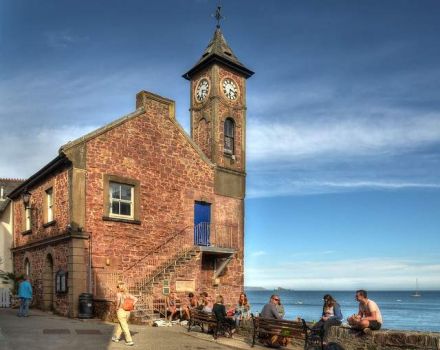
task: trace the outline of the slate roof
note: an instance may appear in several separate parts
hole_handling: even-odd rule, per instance
[[[0,198],[0,214],[5,209],[10,200],[7,197],[9,193],[10,193],[24,181],[25,180],[18,179],[14,179],[0,178],[0,188],[3,187],[4,193],[4,198]]]
[[[215,61],[235,69],[241,73],[247,78],[253,75],[254,73],[243,65],[238,59],[235,55],[232,50],[227,43],[220,29],[221,28],[217,28],[212,39],[205,50],[202,56],[192,69],[183,75],[184,78],[190,80],[193,75],[197,72],[205,67],[209,64]]]

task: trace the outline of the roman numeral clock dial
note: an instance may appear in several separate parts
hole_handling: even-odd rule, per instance
[[[198,102],[202,102],[205,100],[209,93],[209,83],[207,79],[206,78],[202,78],[204,79],[201,79],[196,88],[196,99]]]
[[[232,79],[228,78],[227,78],[225,79],[224,79],[222,84],[223,92],[228,100],[236,100],[238,95],[238,90],[237,85]]]

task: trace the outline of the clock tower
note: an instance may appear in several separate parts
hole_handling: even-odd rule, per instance
[[[255,74],[240,62],[228,45],[218,24],[214,35],[198,62],[183,77],[190,81],[190,91],[191,137],[199,146],[207,157],[216,165],[215,188],[217,194],[243,199],[245,194],[246,128],[246,79]]]

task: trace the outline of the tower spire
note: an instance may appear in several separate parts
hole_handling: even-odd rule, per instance
[[[221,6],[218,6],[214,15],[213,15],[216,19],[217,20],[217,24],[216,26],[219,30],[220,26],[220,21],[225,18],[221,15]]]

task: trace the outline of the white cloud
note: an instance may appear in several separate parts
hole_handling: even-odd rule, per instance
[[[248,157],[250,162],[293,162],[310,158],[328,156],[333,158],[351,156],[363,156],[401,153],[411,149],[436,143],[440,143],[440,115],[433,116],[419,116],[403,120],[387,119],[370,121],[362,119],[330,120],[297,120],[280,122],[254,121],[249,123],[248,134]]]
[[[315,289],[319,290],[326,289],[355,289],[359,288],[374,289],[414,289],[415,278],[419,278],[420,289],[440,289],[440,264],[436,263],[424,262],[414,259],[371,258],[369,259],[343,259],[335,261],[299,261],[275,264],[269,268],[256,266],[246,266],[246,284],[249,285],[270,288],[281,286],[296,289]]]
[[[69,30],[62,30],[64,31],[52,32],[48,32],[44,33],[46,43],[49,47],[57,49],[62,48],[66,48],[74,44],[88,40],[88,36],[80,36],[73,33]]]
[[[265,251],[259,250],[261,251],[256,251],[249,254],[253,257],[257,257],[267,255],[267,252]]]
[[[3,135],[0,139],[0,149],[9,151],[3,153],[4,161],[0,162],[0,171],[1,177],[18,178],[23,178],[28,177],[37,171],[50,161],[57,156],[59,148],[64,144],[81,136],[97,128],[93,126],[78,127],[44,128],[33,130],[32,134],[26,133],[12,133]]]
[[[342,119],[326,118],[312,121],[301,119],[297,120],[268,122],[256,121],[248,123],[248,156],[249,164],[248,191],[248,198],[344,192],[369,189],[374,190],[427,189],[440,189],[440,182],[438,176],[438,161],[435,156],[440,145],[440,115],[426,114],[426,115],[399,117],[393,116],[380,119]]]
[[[403,181],[358,181],[354,180],[349,182],[345,181],[316,181],[312,180],[296,181],[289,178],[284,178],[280,177],[276,179],[268,177],[254,182],[247,192],[247,198],[257,198],[283,196],[298,195],[329,193],[336,193],[355,190],[389,190],[412,189],[440,189],[440,183],[407,182]]]

